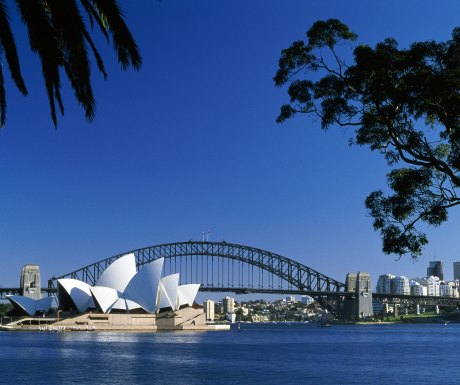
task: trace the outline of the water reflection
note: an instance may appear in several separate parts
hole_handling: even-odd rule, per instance
[[[200,384],[208,382],[216,382],[220,384],[255,383],[273,384],[284,383],[358,384],[362,385],[372,383],[379,372],[379,383],[405,384],[409,377],[413,383],[437,383],[435,378],[428,377],[425,369],[429,367],[433,373],[440,373],[447,368],[453,385],[460,376],[455,344],[460,338],[460,325],[430,325],[346,326],[335,325],[331,328],[249,325],[242,325],[239,331],[198,333],[171,332],[149,333],[79,332],[58,334],[48,333],[0,333],[0,359],[2,363],[2,374],[0,383],[15,384],[80,384],[84,383],[111,384]],[[449,354],[433,355],[433,351],[439,351],[439,346],[450,348]],[[386,368],[382,373],[382,362]]]

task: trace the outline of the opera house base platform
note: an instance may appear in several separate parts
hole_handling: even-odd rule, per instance
[[[167,311],[156,314],[118,314],[86,313],[77,315],[62,313],[60,318],[24,317],[9,323],[0,326],[0,330],[6,330],[17,331],[21,330],[36,331],[55,331],[59,332],[66,331],[147,331],[180,330],[197,331],[226,330],[230,330],[230,325],[207,325],[205,321],[205,315],[202,309],[196,309],[191,307],[187,307],[176,311]]]

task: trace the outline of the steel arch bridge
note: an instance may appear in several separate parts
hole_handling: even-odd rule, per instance
[[[164,275],[175,273],[180,273],[180,284],[195,283],[201,283],[200,291],[232,292],[239,293],[275,293],[308,295],[314,298],[334,314],[338,315],[340,305],[345,295],[345,284],[326,276],[313,269],[291,259],[262,249],[227,242],[189,241],[156,245],[133,250],[107,258],[59,277],[54,277],[49,280],[49,288],[56,288],[56,279],[65,278],[73,278],[94,285],[99,277],[106,268],[118,258],[129,253],[135,253],[137,267],[160,258],[165,258],[164,269]]]

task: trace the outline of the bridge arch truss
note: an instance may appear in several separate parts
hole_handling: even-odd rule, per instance
[[[281,293],[304,294],[312,296],[334,311],[334,306],[331,301],[344,295],[345,285],[313,269],[291,259],[262,249],[227,242],[189,241],[156,245],[137,249],[107,258],[59,277],[53,277],[49,282],[49,287],[56,287],[56,280],[60,278],[74,278],[94,285],[104,270],[118,258],[128,253],[135,253],[137,267],[160,258],[165,258],[164,269],[164,275],[175,273],[180,273],[180,284],[195,283],[201,283],[200,291],[211,291],[245,293]]]

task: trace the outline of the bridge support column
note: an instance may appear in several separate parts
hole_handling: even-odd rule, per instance
[[[398,304],[395,303],[394,306],[394,317],[397,318],[398,316]]]
[[[435,307],[435,313],[438,314],[439,314],[439,307],[437,304]]]
[[[348,273],[346,279],[346,291],[354,294],[345,299],[344,308],[344,318],[354,321],[364,318],[368,318],[373,316],[372,294],[370,274],[363,272],[359,272],[357,273]]]
[[[419,315],[420,315],[420,306],[418,303],[416,306],[416,314]]]

